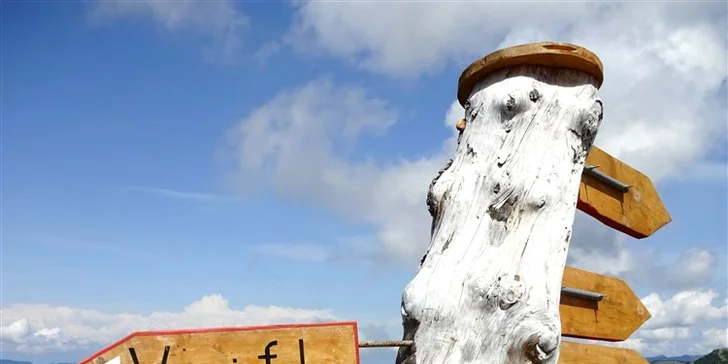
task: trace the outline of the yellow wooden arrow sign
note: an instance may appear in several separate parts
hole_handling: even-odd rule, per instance
[[[608,341],[624,341],[636,330],[652,316],[640,300],[623,280],[589,272],[570,267],[565,267],[562,281],[563,285],[560,306],[560,312],[563,336]]]
[[[357,326],[355,322],[332,323],[254,327],[217,328],[211,329],[138,332],[130,335],[80,362],[80,364],[143,364],[158,363],[162,364],[215,363],[235,363],[244,364],[257,363],[316,364],[320,363],[341,364],[359,364],[359,359]]]
[[[608,226],[638,239],[646,238],[671,221],[671,217],[662,202],[654,186],[648,177],[593,145],[586,159],[586,164],[580,187],[577,208],[595,218]]]
[[[647,360],[634,350],[601,346],[595,345],[564,341],[562,343],[558,364],[648,364]]]

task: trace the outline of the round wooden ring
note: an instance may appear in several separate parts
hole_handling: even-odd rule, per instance
[[[599,58],[592,52],[582,47],[570,43],[550,42],[541,42],[539,43],[530,43],[497,50],[474,62],[465,69],[459,78],[457,95],[459,103],[464,106],[476,84],[486,76],[494,71],[508,67],[520,65],[533,65],[560,68],[576,69],[592,75],[596,78],[597,83],[596,87],[600,88],[603,81],[603,66]]]

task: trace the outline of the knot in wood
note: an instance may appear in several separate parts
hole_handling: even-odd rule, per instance
[[[541,361],[551,356],[555,351],[558,347],[559,343],[559,337],[554,333],[549,333],[540,336],[539,341],[536,347],[538,356]]]
[[[507,310],[517,303],[525,295],[525,284],[519,279],[512,278],[510,276],[503,276],[498,279],[498,291],[497,289],[499,300],[498,305],[500,309]]]
[[[529,98],[532,102],[536,102],[540,98],[540,94],[538,90],[534,88],[534,89],[529,92]]]
[[[603,106],[601,100],[595,100],[590,106],[590,107],[582,117],[581,124],[581,131],[580,136],[582,140],[584,149],[588,149],[592,144],[594,140],[603,119]]]
[[[536,364],[540,364],[544,362],[555,354],[559,346],[560,340],[558,333],[551,331],[531,335],[524,343],[522,349],[531,363]]]
[[[516,91],[508,93],[501,102],[500,108],[502,113],[507,121],[514,117],[518,114],[525,111],[530,107],[530,103],[525,102],[525,92],[519,91]]]
[[[514,97],[509,94],[505,99],[504,102],[504,106],[505,110],[509,112],[514,111],[514,110],[516,106],[516,101]]]
[[[462,132],[465,128],[466,124],[466,120],[465,119],[461,119],[457,122],[456,127],[457,130]]]

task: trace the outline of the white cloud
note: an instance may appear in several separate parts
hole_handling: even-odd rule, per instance
[[[238,200],[233,196],[229,196],[206,193],[197,192],[179,191],[170,189],[141,186],[123,186],[122,190],[142,192],[167,198],[181,200],[201,202],[233,202]]]
[[[333,243],[324,245],[322,244],[299,242],[295,243],[269,243],[254,245],[250,247],[251,252],[262,255],[273,256],[293,261],[320,263],[324,262],[344,265],[348,267],[366,265],[372,264],[376,265],[381,264],[382,253],[380,247],[369,236],[351,236],[342,238],[333,238]]]
[[[726,4],[704,4],[700,6],[672,3],[585,3],[565,5],[558,3],[385,3],[326,3],[303,1],[297,8],[297,15],[289,36],[296,46],[319,50],[348,60],[370,71],[396,77],[413,76],[436,71],[448,63],[461,67],[495,49],[524,42],[550,40],[569,41],[585,46],[598,54],[604,63],[606,78],[601,94],[605,104],[605,119],[597,139],[597,145],[658,180],[668,177],[691,177],[682,174],[684,167],[696,162],[726,137],[726,99],[716,94],[726,80]],[[652,21],[643,22],[647,15]]]
[[[417,160],[402,160],[387,164],[378,164],[372,161],[350,162],[347,154],[353,148],[358,137],[363,134],[381,134],[396,121],[397,115],[387,103],[369,95],[362,89],[352,86],[336,86],[328,79],[313,81],[299,88],[283,91],[276,97],[253,112],[230,133],[230,141],[241,175],[241,187],[250,188],[255,181],[270,185],[283,195],[296,199],[323,204],[348,219],[375,227],[384,256],[411,260],[421,252],[428,239],[428,216],[424,204],[428,182],[445,162],[445,154]]]
[[[648,339],[652,341],[656,341],[660,342],[668,340],[684,339],[689,338],[690,334],[690,328],[686,327],[667,327],[663,328],[651,329],[646,329],[642,330],[634,336],[643,340]]]
[[[648,250],[637,250],[630,248],[634,241],[630,241],[596,222],[591,221],[587,215],[579,214],[576,220],[574,233],[567,263],[573,266],[598,273],[621,277],[626,280],[632,285],[642,284],[654,289],[683,290],[708,285],[715,272],[717,258],[716,254],[699,247],[694,247],[684,252],[675,258],[668,261],[663,261],[657,251]]]
[[[113,0],[99,0],[94,3],[91,13],[92,20],[96,23],[100,23],[121,18],[130,18],[135,17],[150,18],[163,29],[170,32],[191,31],[196,35],[207,37],[214,43],[207,50],[207,56],[212,60],[223,62],[227,62],[235,59],[241,50],[242,45],[241,32],[250,26],[248,17],[235,8],[234,2],[225,0],[221,1],[161,1],[147,0],[135,1]]]
[[[726,318],[728,318],[728,306],[713,306],[713,301],[718,297],[718,293],[712,290],[689,290],[680,292],[668,299],[663,299],[659,294],[654,293],[642,298],[642,302],[648,309],[652,315],[651,319],[644,325],[644,329],[650,329],[670,327],[686,327],[697,323],[713,321],[721,322],[725,323]]]
[[[281,44],[276,41],[272,41],[264,44],[260,47],[253,53],[253,57],[257,62],[259,66],[264,67],[268,59],[275,55],[281,48]]]
[[[705,285],[708,281],[717,260],[715,255],[706,250],[693,248],[687,251],[681,259],[679,259],[673,264],[669,266],[661,266],[657,268],[664,272],[665,284],[671,287],[692,287]]]
[[[655,292],[641,299],[652,315],[651,319],[624,342],[607,343],[588,340],[576,340],[601,345],[630,348],[639,351],[643,356],[698,354],[703,355],[717,348],[726,347],[726,319],[728,315],[728,305],[717,306],[712,303],[717,296],[716,292],[708,290],[689,290],[680,292],[669,298],[664,298]],[[706,328],[699,334],[701,326]]]
[[[512,5],[507,3],[439,2],[416,3],[412,2],[345,2],[327,3],[312,1],[297,2],[297,15],[288,38],[289,42],[301,50],[316,49],[348,60],[365,69],[391,76],[413,77],[423,73],[435,72],[452,62],[461,63],[482,55],[482,50],[513,30],[522,29],[522,24],[528,24],[530,29],[562,30],[569,26],[570,20],[580,18],[587,14],[590,6],[583,4],[564,4],[549,3],[536,6],[529,4]]]
[[[711,350],[717,348],[728,348],[728,328],[714,328],[710,329],[704,330],[701,334],[703,342],[702,344],[707,350]]]
[[[628,249],[628,243],[624,237],[582,212],[576,212],[571,244],[567,264],[583,269],[603,274],[618,276],[631,271],[638,267],[642,267],[632,251]]]
[[[9,325],[0,327],[0,341],[14,345],[16,351],[23,352],[37,352],[40,347],[46,350],[63,350],[68,343],[68,338],[62,337],[60,328],[42,328],[35,330],[31,327],[28,319],[23,318],[14,322]]]
[[[305,244],[301,243],[295,244],[269,243],[267,244],[257,245],[251,248],[255,251],[260,254],[279,257],[290,260],[309,262],[321,262],[329,260],[331,258],[331,254],[330,250],[323,246],[318,244]]]
[[[179,312],[155,312],[147,315],[127,313],[111,313],[88,309],[40,304],[16,304],[4,306],[0,312],[2,319],[0,331],[0,340],[6,350],[27,353],[61,352],[65,351],[94,349],[101,345],[107,345],[135,331],[144,330],[159,330],[257,325],[306,322],[337,321],[337,317],[329,310],[303,309],[272,306],[265,307],[249,305],[239,309],[233,308],[221,295],[207,295],[197,301],[192,303]]]

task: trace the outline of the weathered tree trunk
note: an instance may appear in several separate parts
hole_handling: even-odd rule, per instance
[[[597,92],[602,79],[581,70],[530,65],[515,65],[491,72],[475,85],[466,104],[466,115],[455,156],[431,183],[427,203],[433,217],[431,242],[412,281],[406,286],[402,299],[402,312],[405,340],[414,340],[414,345],[400,349],[396,364],[460,364],[477,363],[500,364],[557,363],[561,339],[559,304],[561,282],[571,236],[580,180],[586,156],[602,120],[602,105]]]

